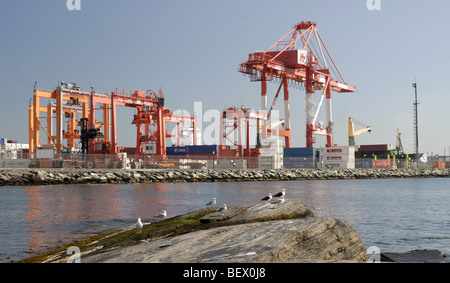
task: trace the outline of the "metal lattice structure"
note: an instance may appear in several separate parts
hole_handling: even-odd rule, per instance
[[[169,109],[164,107],[164,96],[161,89],[158,94],[150,90],[146,92],[117,89],[109,95],[98,93],[94,91],[85,91],[73,84],[62,83],[52,92],[44,91],[34,88],[33,103],[29,105],[29,136],[30,154],[33,156],[37,149],[41,147],[54,148],[58,158],[64,149],[76,149],[82,141],[82,130],[86,133],[96,130],[96,135],[84,135],[90,136],[89,141],[84,140],[83,149],[85,153],[94,154],[118,154],[117,135],[117,106],[136,108],[137,113],[131,122],[137,127],[136,142],[136,155],[149,154],[166,156],[166,138],[176,138],[180,145],[181,137],[180,129],[182,123],[192,124],[194,146],[196,142],[196,116],[178,115],[172,113]],[[172,135],[166,130],[166,123],[176,123],[178,128],[177,133]],[[152,152],[143,152],[143,144],[152,145]],[[103,121],[97,118],[98,110],[102,111]],[[44,99],[48,101],[48,105],[41,105]],[[40,139],[43,132],[45,140]],[[76,128],[81,126],[81,130]]]
[[[331,100],[331,92],[344,93],[356,92],[356,88],[347,84],[339,71],[323,41],[316,27],[316,23],[310,22],[301,22],[295,26],[284,36],[264,52],[251,53],[247,62],[242,63],[239,68],[239,72],[248,75],[252,82],[261,82],[261,110],[266,111],[269,117],[282,88],[284,93],[284,104],[285,124],[284,128],[273,132],[267,127],[267,118],[262,128],[262,138],[272,135],[283,136],[285,140],[285,147],[291,147],[291,124],[289,98],[289,86],[299,86],[305,89],[306,93],[306,147],[313,147],[315,140],[313,135],[323,135],[327,137],[327,143],[328,147],[333,147],[333,126]],[[267,84],[271,81],[280,84],[270,109],[268,109],[267,98]],[[327,124],[323,125],[317,121],[318,114],[324,100],[326,98],[327,116]],[[318,91],[322,92],[317,108],[313,96]]]

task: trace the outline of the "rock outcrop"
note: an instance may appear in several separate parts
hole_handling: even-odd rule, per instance
[[[357,232],[343,221],[331,218],[317,218],[301,201],[288,199],[282,203],[268,202],[248,207],[231,206],[225,211],[216,213],[215,208],[207,208],[144,226],[140,234],[134,229],[120,233],[116,235],[82,248],[81,262],[100,263],[130,262],[135,263],[154,262],[211,263],[267,263],[290,262],[332,262],[349,261],[360,262],[366,260],[366,250]],[[61,258],[50,260],[58,262],[64,261],[64,254]]]

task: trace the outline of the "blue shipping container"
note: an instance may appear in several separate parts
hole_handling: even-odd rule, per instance
[[[166,149],[167,155],[185,155],[187,152],[187,148],[185,147],[167,147]]]
[[[284,148],[284,156],[285,156],[306,157],[314,155],[316,153],[317,149],[313,148]]]
[[[187,154],[217,154],[219,150],[219,146],[217,145],[199,145],[195,146],[186,146],[187,150]]]

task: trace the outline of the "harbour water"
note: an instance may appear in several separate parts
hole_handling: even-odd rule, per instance
[[[213,197],[217,197],[217,206],[224,204],[251,205],[259,202],[265,195],[286,189],[286,198],[300,199],[319,217],[332,217],[341,219],[348,223],[358,232],[366,247],[377,246],[383,252],[404,252],[415,249],[436,249],[450,255],[450,179],[446,178],[430,179],[343,180],[297,181],[275,182],[197,183],[125,184],[37,186],[17,187],[0,187],[0,262],[7,262],[20,259],[51,248],[93,235],[133,227],[138,217],[142,218],[144,223],[154,222],[153,217],[163,210],[167,211],[169,217],[185,213],[205,206]]]

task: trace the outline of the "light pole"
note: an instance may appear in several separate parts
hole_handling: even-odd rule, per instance
[[[414,107],[414,120],[415,138],[415,146],[416,160],[420,159],[419,158],[419,144],[418,125],[418,102],[417,87],[417,83],[413,83],[412,86],[415,90],[415,102],[413,103]]]

